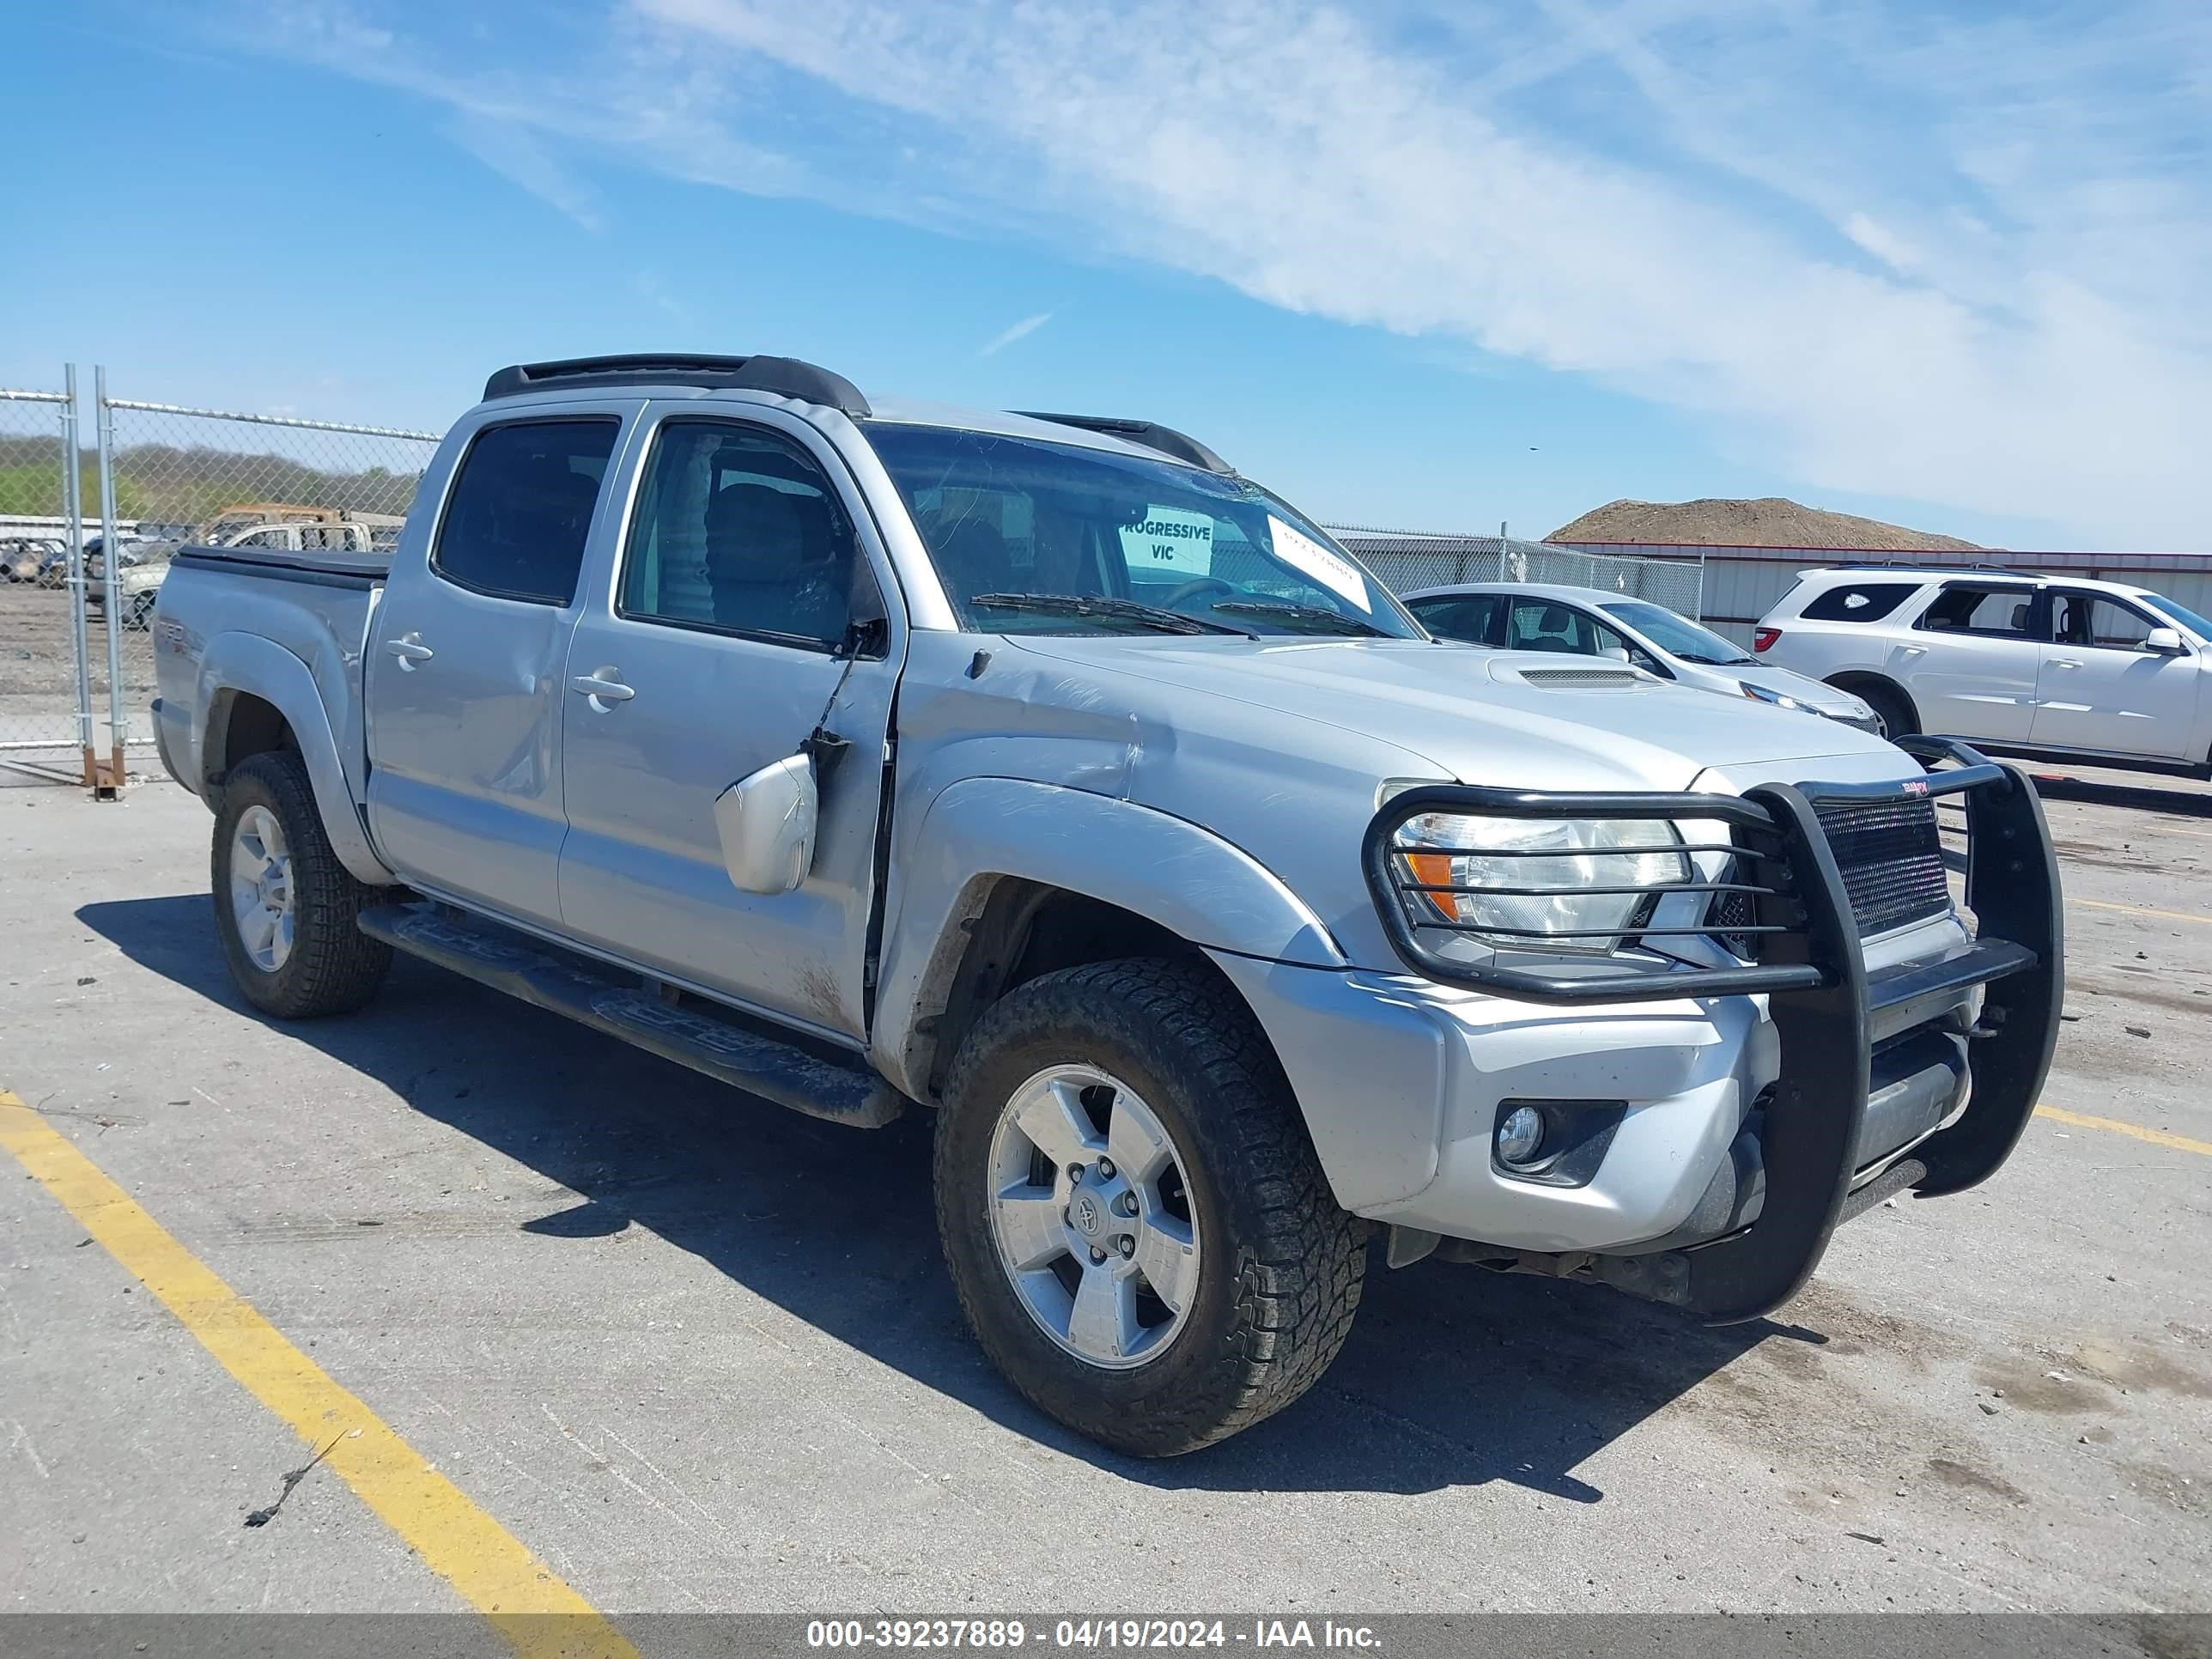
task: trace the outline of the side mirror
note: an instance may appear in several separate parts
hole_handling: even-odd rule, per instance
[[[714,801],[714,814],[726,874],[740,891],[768,895],[787,893],[801,884],[811,866],[818,816],[818,798],[811,756],[803,752],[783,758],[730,785]]]
[[[2168,627],[2162,627],[2151,629],[2144,641],[2144,648],[2152,653],[2168,655],[2181,655],[2185,648],[2182,636],[2177,629]]]
[[[1601,657],[1629,664],[1632,659],[1630,651],[1625,647],[1603,647],[1598,653]]]

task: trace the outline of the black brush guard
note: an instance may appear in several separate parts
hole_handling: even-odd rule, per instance
[[[1767,1192],[1758,1217],[1739,1232],[1682,1250],[1671,1276],[1637,1268],[1628,1279],[1672,1279],[1665,1297],[1720,1323],[1753,1319],[1790,1301],[1814,1272],[1837,1224],[1885,1196],[1909,1188],[1928,1197],[1970,1188],[2001,1167],[2023,1132],[2051,1062],[2063,989],[2061,894],[2054,852],[2035,789],[2021,769],[1992,763],[1955,739],[1915,737],[1899,741],[1929,772],[1902,784],[1770,784],[1735,796],[1680,793],[1553,793],[1428,785],[1392,797],[1370,823],[1363,848],[1364,870],[1394,948],[1410,968],[1435,981],[1531,1002],[1586,1006],[1764,993],[1781,1042],[1781,1066],[1761,1137]],[[1721,823],[1729,839],[1681,849],[1730,854],[1723,880],[1671,884],[1653,892],[1742,893],[1752,901],[1753,922],[1683,927],[1616,928],[1628,951],[1581,963],[1533,957],[1496,928],[1442,920],[1425,895],[1480,890],[1418,879],[1395,838],[1410,819],[1428,812],[1521,818],[1634,819]],[[1868,973],[1845,884],[1815,810],[1821,800],[1906,800],[1963,796],[1968,844],[1966,899],[1978,927],[1972,943],[1943,957]],[[1863,1182],[1856,1165],[1874,1046],[1948,1012],[1973,986],[1986,987],[1971,1048],[1971,1096],[1963,1114]],[[1750,941],[1755,961],[1733,967],[1690,965],[1666,955],[1683,934]],[[1437,945],[1456,936],[1493,948],[1486,961],[1443,954]],[[1413,851],[1500,855],[1499,849],[1420,844]],[[1534,885],[1506,890],[1526,896],[1593,890]]]

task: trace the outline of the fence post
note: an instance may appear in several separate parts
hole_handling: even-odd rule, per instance
[[[91,684],[84,567],[84,544],[76,365],[73,362],[65,365],[63,416],[64,514],[66,523],[67,568],[76,717],[84,787],[95,791],[98,783],[91,700]]]
[[[95,365],[96,426],[99,446],[100,501],[102,516],[102,583],[108,666],[111,759],[106,787],[95,792],[119,799],[125,780],[126,717],[125,714],[120,654],[120,617],[118,579],[121,548],[114,485],[112,420],[107,398],[104,365]]]

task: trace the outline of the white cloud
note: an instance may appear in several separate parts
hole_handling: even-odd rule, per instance
[[[1032,334],[1052,319],[1055,313],[1048,311],[1026,317],[1016,322],[995,336],[977,351],[978,357],[988,357]]]
[[[1808,485],[2058,521],[2094,542],[2212,543],[2198,473],[2212,436],[2212,11],[2197,0],[2142,0],[1974,21],[1894,0],[1397,0],[1352,10],[1279,0],[1132,0],[1111,9],[989,0],[957,9],[866,0],[621,0],[601,41],[535,66],[458,77],[443,55],[331,12],[308,45],[319,60],[707,183],[1143,260],[1221,281],[1269,304],[1530,362],[1638,395],[1709,426],[1731,451],[1790,471]]]
[[[1921,262],[1921,255],[1912,246],[1865,213],[1854,211],[1845,218],[1840,228],[1850,240],[1899,274],[1910,274]]]
[[[564,167],[526,125],[475,110],[464,110],[447,125],[447,136],[491,169],[556,210],[587,231],[597,233],[604,228],[604,217],[592,187]]]

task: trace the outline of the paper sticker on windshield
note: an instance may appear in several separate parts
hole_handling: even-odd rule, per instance
[[[1346,559],[1271,514],[1267,516],[1273,550],[1279,559],[1358,606],[1361,611],[1371,612],[1373,606],[1363,574]]]
[[[1212,574],[1213,521],[1210,515],[1149,505],[1143,521],[1120,530],[1125,560],[1133,580],[1143,581],[1145,571],[1155,571],[1179,576],[1201,576]]]

